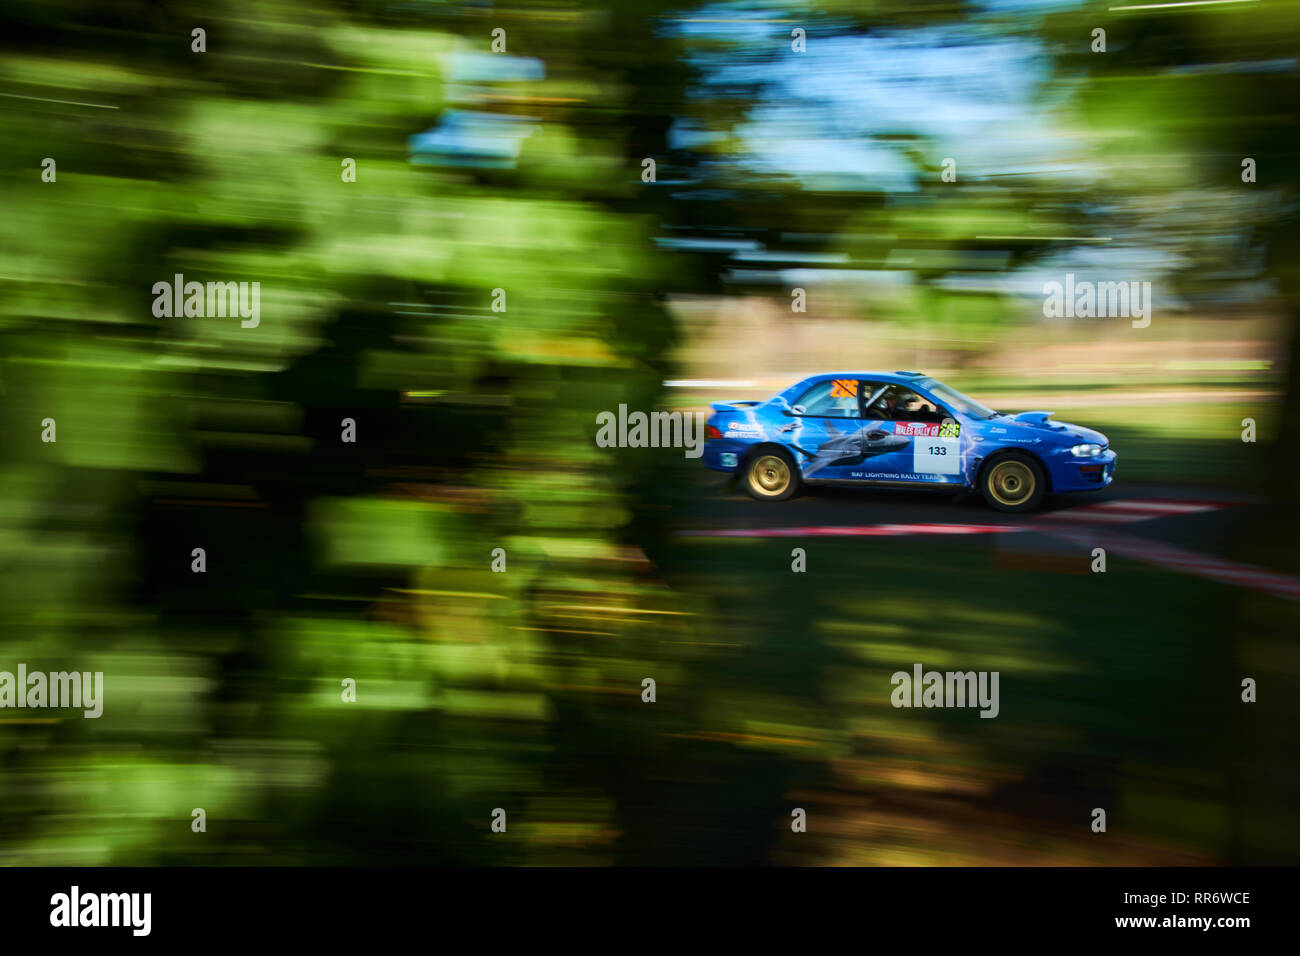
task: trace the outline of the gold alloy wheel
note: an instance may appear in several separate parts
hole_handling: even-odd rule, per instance
[[[791,476],[788,464],[782,457],[770,454],[759,457],[749,469],[748,478],[750,487],[760,494],[766,496],[780,495],[790,484]]]
[[[1036,487],[1036,478],[1031,468],[1023,462],[1016,460],[1005,460],[995,464],[988,478],[988,486],[993,497],[1003,505],[1016,506],[1026,501],[1034,494]]]

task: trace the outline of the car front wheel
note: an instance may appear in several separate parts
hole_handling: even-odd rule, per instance
[[[778,501],[787,499],[793,495],[797,489],[799,481],[794,461],[785,452],[775,449],[762,449],[750,457],[744,471],[743,484],[747,493],[756,499],[767,501]]]
[[[1046,479],[1041,465],[1029,456],[1015,452],[998,457],[983,468],[980,486],[985,501],[996,510],[1013,513],[1029,511],[1040,503],[1046,492]]]

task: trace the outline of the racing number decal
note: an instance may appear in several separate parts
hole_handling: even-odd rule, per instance
[[[895,430],[897,434],[907,434],[913,437],[914,460],[913,469],[917,474],[933,474],[952,475],[961,473],[960,438],[960,427],[958,423],[949,422],[942,424],[914,423],[898,423]]]
[[[856,380],[833,380],[830,396],[834,398],[845,397],[853,397],[857,395],[858,388],[858,384]]]

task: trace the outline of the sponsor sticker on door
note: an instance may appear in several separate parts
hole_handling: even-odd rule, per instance
[[[896,425],[894,433],[913,437],[914,462],[913,471],[923,474],[939,474],[946,475],[959,474],[961,470],[959,425],[955,423],[921,423],[901,422]]]
[[[894,427],[895,434],[911,436],[926,437],[955,438],[959,437],[960,424],[953,422],[943,423],[897,422]]]

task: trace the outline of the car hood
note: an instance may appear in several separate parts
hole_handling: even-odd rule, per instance
[[[1094,443],[1104,445],[1109,444],[1106,436],[1100,432],[1075,424],[1051,420],[1052,411],[1028,411],[1013,416],[1010,423],[1029,433],[1046,431],[1059,440],[1075,443]]]

